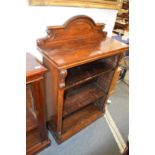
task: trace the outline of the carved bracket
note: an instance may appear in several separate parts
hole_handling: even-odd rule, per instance
[[[65,79],[67,75],[67,70],[60,70],[60,75],[59,73],[60,77],[59,88],[61,88],[61,89],[65,87]]]

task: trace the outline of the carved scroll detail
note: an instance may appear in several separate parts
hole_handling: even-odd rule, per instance
[[[60,77],[59,88],[64,88],[65,86],[65,79],[67,75],[67,70],[60,70]]]

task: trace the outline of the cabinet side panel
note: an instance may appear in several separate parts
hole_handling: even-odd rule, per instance
[[[47,121],[51,120],[51,118],[53,122],[56,126],[57,122],[56,124],[57,118],[57,93],[58,87],[57,89],[58,85],[57,70],[51,63],[48,59],[44,57],[43,60],[44,65],[48,68],[48,71],[45,75],[45,95],[47,107]]]
[[[119,79],[120,71],[121,73],[121,68],[119,67],[118,66],[114,74],[111,84],[109,92],[109,96],[113,95],[114,91],[115,91],[115,88],[117,84],[117,80]]]
[[[113,70],[111,72],[107,73],[102,76],[99,77],[97,81],[98,85],[102,88],[105,94],[105,99],[101,102],[103,103],[100,103],[102,108],[103,105],[103,112],[105,107],[104,105],[105,105],[108,98],[109,93],[113,78],[114,78],[114,75],[116,71],[120,61],[122,57],[121,53],[120,55],[116,55],[112,57],[109,57],[109,64],[113,66]]]

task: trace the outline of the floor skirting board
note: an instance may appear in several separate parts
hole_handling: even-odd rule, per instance
[[[108,107],[106,106],[105,118],[107,122],[107,124],[108,124],[111,131],[118,146],[121,154],[125,152],[123,151],[125,151],[127,146],[120,132],[119,131],[119,130],[116,125],[109,111],[108,112]]]

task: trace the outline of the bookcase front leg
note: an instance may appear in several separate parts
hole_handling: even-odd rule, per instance
[[[58,119],[57,128],[58,136],[62,135],[61,134],[62,126],[62,119],[63,109],[64,95],[65,81],[67,74],[67,70],[60,70],[59,75],[59,81],[58,96],[58,104],[57,102],[58,108],[57,107],[58,111],[58,116],[57,114]]]

